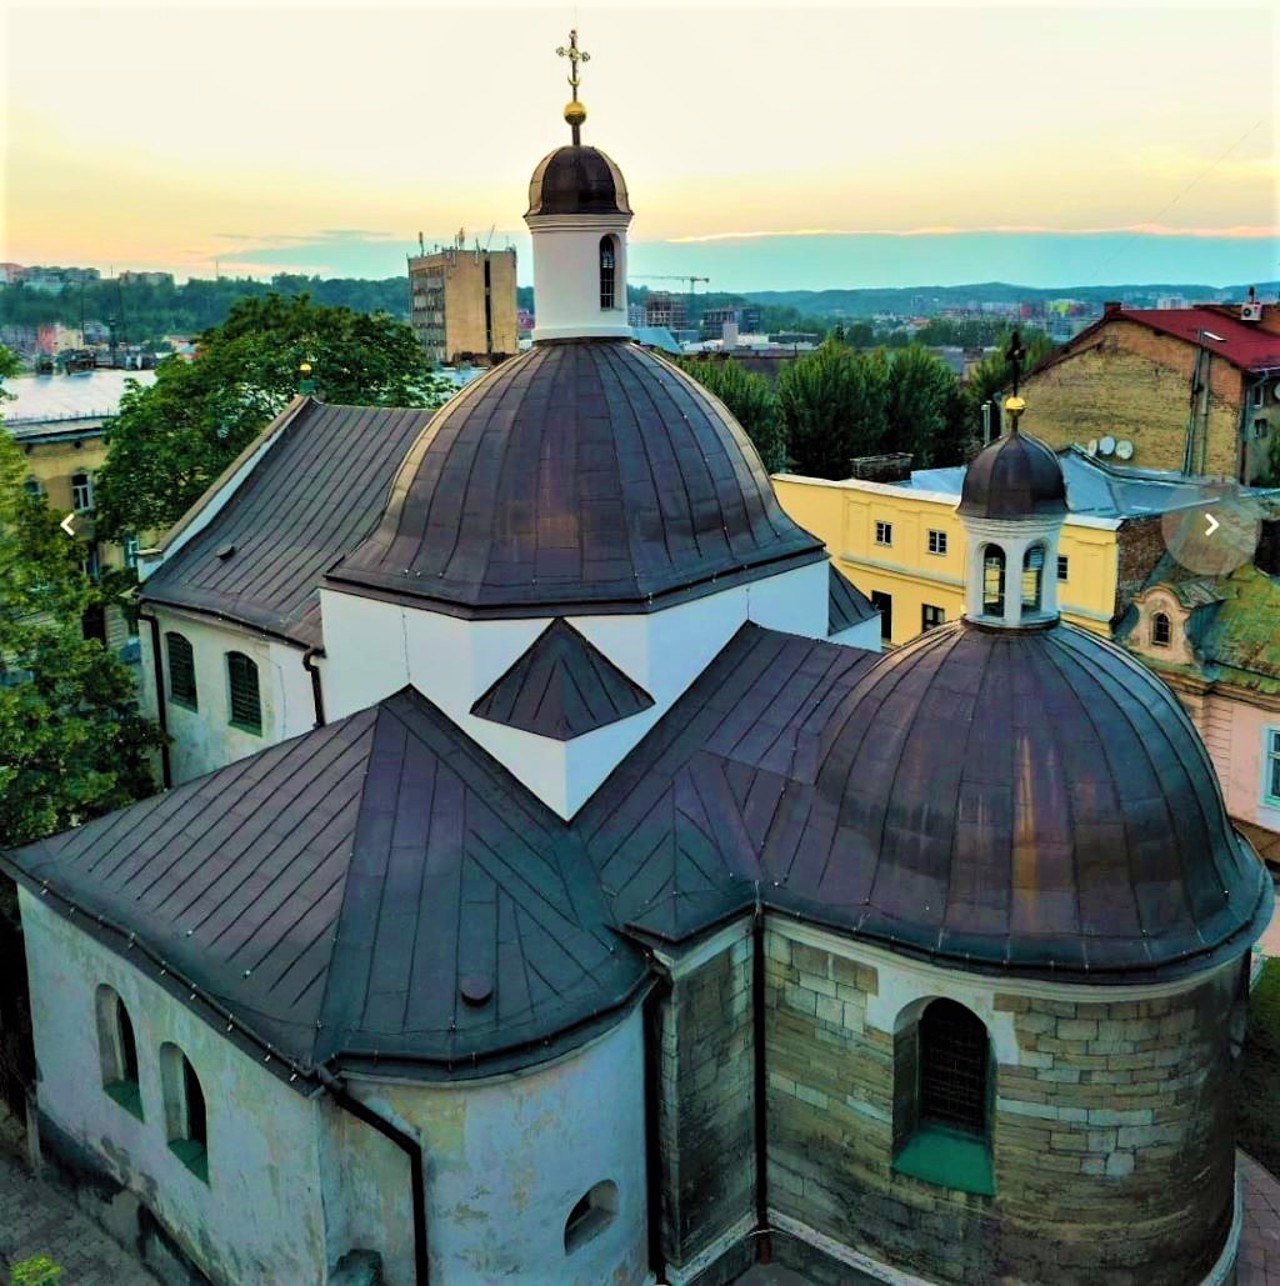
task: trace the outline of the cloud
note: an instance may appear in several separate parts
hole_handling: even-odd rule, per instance
[[[1226,239],[1280,239],[1280,226],[1252,225],[1237,225],[1225,227],[1179,227],[1150,223],[1123,226],[1078,228],[1063,228],[1040,225],[997,225],[981,227],[927,226],[908,229],[859,229],[815,228],[733,231],[667,238],[672,245],[767,238],[783,238],[868,236],[906,238],[912,237],[978,235],[985,234],[1016,235],[1089,236],[1125,234],[1164,237],[1184,237]]]

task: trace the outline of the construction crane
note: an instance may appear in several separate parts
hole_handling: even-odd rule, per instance
[[[633,280],[661,280],[689,282],[688,293],[692,296],[695,292],[695,287],[697,283],[709,284],[711,279],[707,277],[688,275],[629,275]]]

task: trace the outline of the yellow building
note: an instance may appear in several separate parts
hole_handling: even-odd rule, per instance
[[[787,475],[773,477],[778,497],[789,516],[824,541],[835,564],[880,610],[885,644],[904,644],[925,629],[956,619],[963,613],[966,540],[963,525],[956,516],[964,470],[956,467],[916,471],[896,481],[826,480]],[[1201,506],[1210,495],[1199,481],[1104,464],[1076,449],[1061,454],[1071,512],[1062,529],[1056,574],[1062,615],[1067,621],[1107,637],[1165,550],[1160,521],[1164,513]]]
[[[489,363],[518,352],[516,309],[516,253],[514,249],[489,252],[458,245],[409,259],[411,323],[432,360],[441,363]]]

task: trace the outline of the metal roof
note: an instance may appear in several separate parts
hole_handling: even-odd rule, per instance
[[[646,987],[645,957],[625,939],[686,940],[757,904],[931,962],[1002,976],[1094,983],[1153,982],[1208,966],[1246,948],[1271,916],[1271,879],[1228,821],[1206,751],[1170,689],[1117,646],[1065,625],[1034,631],[989,631],[962,621],[884,655],[746,625],[570,822],[564,822],[412,688],[373,707],[158,796],[1,858],[0,864],[64,914],[167,982],[184,1002],[303,1073],[319,1064],[432,1078],[480,1075],[537,1062],[587,1038]]]
[[[537,345],[465,389],[441,409],[405,459],[377,532],[330,571],[328,581],[340,590],[426,602],[437,610],[465,616],[550,616],[588,609],[597,612],[642,612],[825,558],[822,543],[796,525],[779,506],[770,481],[743,428],[695,380],[661,357],[627,341],[577,340]]]
[[[829,606],[828,637],[840,633],[876,615],[876,611],[869,599],[832,565],[829,569]]]
[[[155,382],[155,370],[131,371],[104,369],[63,375],[22,375],[6,381],[4,390],[14,398],[4,401],[0,408],[5,424],[13,431],[23,426],[81,420],[105,420],[118,414],[121,399],[131,380],[145,388]]]
[[[527,651],[470,708],[473,715],[563,742],[641,712],[654,704],[653,698],[625,674],[565,620],[554,620]]]
[[[529,193],[529,208],[524,216],[590,214],[631,214],[625,182],[617,164],[598,148],[571,143],[552,151],[539,162],[531,178]]]
[[[302,408],[211,522],[158,568],[143,584],[141,601],[184,607],[228,618],[306,646],[322,644],[318,589],[324,570],[367,537],[378,520],[397,467],[433,412],[427,409],[333,406],[312,402]]]
[[[984,448],[965,470],[958,513],[974,517],[1003,519],[1067,513],[1064,475],[1059,459],[1052,449],[1040,440],[1020,432],[1015,425],[1007,434]]]

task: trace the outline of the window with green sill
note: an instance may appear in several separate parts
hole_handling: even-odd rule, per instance
[[[103,985],[98,988],[96,999],[96,1011],[101,1075],[104,1092],[139,1120],[145,1120],[141,1099],[136,1042],[131,1020],[120,996],[109,986]]]
[[[199,1078],[185,1054],[173,1043],[165,1043],[160,1050],[161,1078],[164,1100],[166,1132],[170,1151],[202,1182],[209,1184],[207,1108]]]
[[[916,1012],[895,1034],[894,1172],[941,1186],[985,1196],[994,1196],[995,1188],[990,1139],[990,1126],[994,1079],[991,1074],[989,1041],[984,1024],[967,1008],[947,999],[933,999]]]

